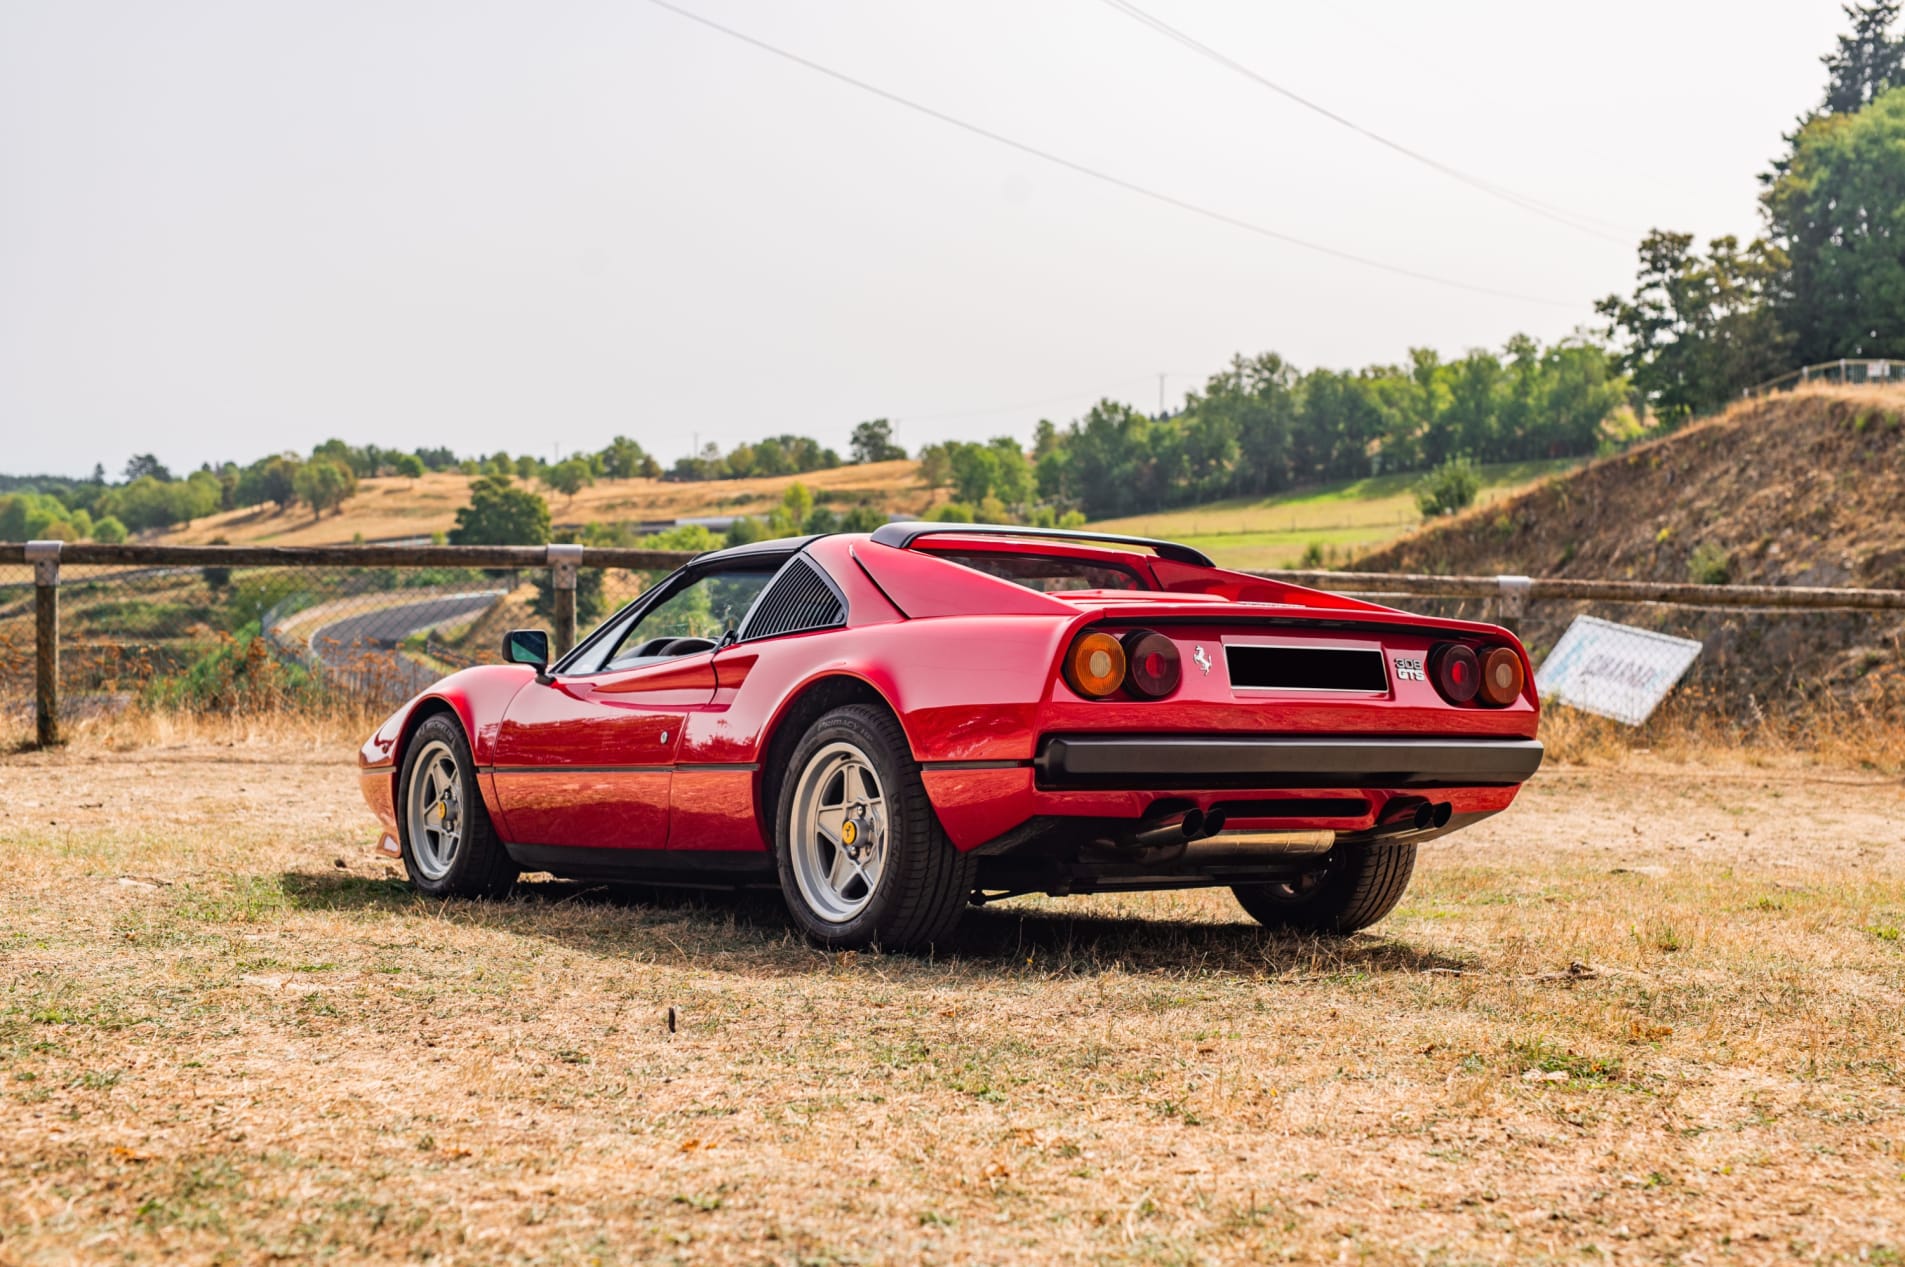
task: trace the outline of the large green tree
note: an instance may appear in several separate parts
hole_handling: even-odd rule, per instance
[[[545,499],[527,490],[515,487],[507,475],[489,475],[473,481],[470,490],[470,503],[456,512],[456,525],[449,535],[452,545],[526,545],[547,543],[550,533],[550,517]]]
[[[651,460],[639,443],[625,436],[616,436],[598,456],[602,474],[611,481],[631,478],[641,473],[645,465]]]
[[[1609,322],[1608,333],[1622,345],[1622,366],[1658,414],[1672,422],[1721,406],[1752,385],[1777,375],[1788,361],[1790,343],[1769,302],[1785,276],[1788,261],[1779,249],[1760,239],[1743,246],[1732,235],[1714,239],[1703,257],[1694,247],[1693,235],[1655,230],[1641,242],[1638,284],[1633,297],[1609,296],[1595,306]]]
[[[338,460],[328,457],[318,457],[305,464],[297,471],[295,484],[297,495],[311,507],[315,517],[321,517],[326,510],[339,509],[355,490],[356,479],[351,468]]]
[[[1905,85],[1888,90],[1856,113],[1823,115],[1806,123],[1795,138],[1793,153],[1761,197],[1770,232],[1790,264],[1776,302],[1780,321],[1794,338],[1794,357],[1804,365],[1846,357],[1905,358]]]
[[[862,422],[853,429],[850,446],[851,460],[856,463],[869,463],[902,460],[907,456],[904,448],[894,442],[892,436],[892,425],[888,419],[880,418]]]
[[[1891,88],[1905,86],[1905,40],[1893,35],[1901,7],[1897,0],[1881,0],[1841,6],[1853,29],[1838,38],[1836,49],[1822,58],[1830,75],[1823,109],[1832,114],[1849,114],[1862,110]]]

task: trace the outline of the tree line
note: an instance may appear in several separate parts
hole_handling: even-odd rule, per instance
[[[920,453],[922,476],[929,485],[951,487],[958,505],[987,520],[1079,511],[1090,518],[1115,517],[1232,496],[1263,496],[1301,485],[1432,468],[1468,454],[1496,461],[1588,455],[1624,437],[1636,424],[1626,408],[1628,388],[1605,349],[1575,338],[1547,346],[1518,335],[1499,354],[1479,349],[1452,361],[1418,348],[1404,365],[1301,372],[1276,353],[1237,358],[1190,395],[1177,415],[1153,417],[1127,404],[1104,399],[1066,427],[1041,420],[1029,456],[1008,436],[982,444],[951,442],[929,446]]]
[[[666,468],[636,440],[620,435],[600,450],[580,453],[552,462],[531,454],[459,456],[447,446],[427,446],[408,451],[326,440],[306,455],[290,452],[270,454],[243,465],[228,461],[176,476],[152,453],[131,457],[120,481],[110,481],[101,463],[87,480],[0,475],[0,540],[50,539],[120,541],[130,533],[166,530],[221,511],[268,505],[285,512],[302,505],[316,517],[341,508],[363,479],[382,476],[418,479],[432,472],[454,472],[475,478],[536,484],[570,498],[597,482],[638,478],[681,480],[731,479],[798,474],[843,465],[838,453],[807,436],[781,435],[737,445],[725,453],[713,445]],[[882,419],[862,423],[853,431],[853,461],[888,461],[907,456],[892,440],[890,423]]]

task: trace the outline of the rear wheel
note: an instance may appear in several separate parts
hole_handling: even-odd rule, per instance
[[[438,713],[418,726],[405,753],[399,790],[401,855],[409,878],[416,889],[433,896],[492,897],[506,895],[519,873],[497,836],[475,783],[474,765],[466,737],[454,718]]]
[[[1415,844],[1394,844],[1338,849],[1326,857],[1324,867],[1287,882],[1235,886],[1233,890],[1243,910],[1268,928],[1345,935],[1373,925],[1388,915],[1398,903],[1411,878],[1416,855]]]
[[[824,714],[807,732],[791,754],[777,809],[777,858],[782,891],[792,917],[813,940],[830,947],[851,948],[877,944],[892,949],[922,949],[946,938],[956,925],[973,887],[975,860],[958,852],[943,833],[897,720],[880,708],[853,704]]]

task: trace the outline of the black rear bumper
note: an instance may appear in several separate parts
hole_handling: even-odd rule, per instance
[[[1047,737],[1034,760],[1039,785],[1047,787],[1407,787],[1512,785],[1525,781],[1540,765],[1544,749],[1539,740],[1441,737],[1377,738],[1175,735],[1121,736],[1071,735]]]

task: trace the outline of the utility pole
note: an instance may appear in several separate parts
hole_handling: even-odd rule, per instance
[[[1161,372],[1157,375],[1159,383],[1159,396],[1158,415],[1161,420],[1165,412],[1166,373]]]

